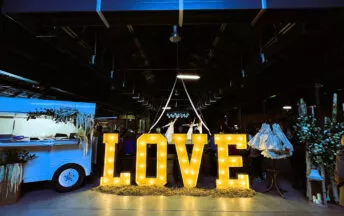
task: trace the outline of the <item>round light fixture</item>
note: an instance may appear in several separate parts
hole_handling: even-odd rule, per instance
[[[292,106],[288,105],[286,105],[282,107],[284,111],[285,110],[291,110],[292,108]]]

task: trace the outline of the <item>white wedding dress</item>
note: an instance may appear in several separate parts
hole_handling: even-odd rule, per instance
[[[275,159],[279,159],[286,158],[292,156],[294,150],[292,145],[281,129],[279,125],[280,124],[273,124],[272,129],[273,127],[273,135],[275,140],[276,138],[276,142],[271,148],[264,151],[261,153],[266,157]],[[281,151],[285,151],[285,154],[277,154],[274,152],[269,150],[271,149]]]
[[[165,136],[167,140],[168,143],[172,143],[172,137],[174,133],[174,125],[177,119],[175,119],[175,120],[164,126],[163,125],[163,129],[164,127],[168,127],[168,129],[166,131]]]
[[[271,140],[270,142],[269,137],[271,137],[272,132],[270,128],[270,125],[263,123],[261,128],[257,134],[248,142],[248,145],[255,149],[262,150],[260,151],[267,149],[269,144],[270,146],[271,144]]]
[[[263,152],[261,154],[265,157],[275,159],[280,159],[284,158],[289,157],[292,155],[293,151],[293,147],[283,132],[278,124],[273,124],[272,129],[273,127],[273,132],[271,129],[269,124],[264,123],[259,131],[248,143],[252,148],[262,151]],[[285,154],[279,154],[275,153],[278,151],[285,152]]]
[[[193,128],[198,125],[196,123],[195,125],[193,121],[192,123],[183,125],[184,126],[189,126],[189,128],[187,132],[187,139],[188,143],[191,143],[192,141]]]
[[[197,125],[196,123],[196,129],[200,132],[198,133],[202,134],[202,126],[203,122],[201,120]]]

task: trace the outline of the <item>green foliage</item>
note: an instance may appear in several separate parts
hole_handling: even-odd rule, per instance
[[[317,166],[322,165],[324,166],[326,172],[329,176],[333,175],[335,167],[335,159],[337,154],[341,149],[341,136],[344,135],[344,123],[337,122],[337,97],[335,93],[334,96],[332,110],[332,122],[327,116],[325,119],[325,125],[321,128],[317,120],[314,116],[307,116],[306,111],[306,106],[304,101],[300,99],[299,110],[300,110],[299,115],[300,114],[294,127],[297,139],[299,143],[306,143],[306,149],[310,157],[312,164]]]
[[[315,117],[311,116],[304,116],[298,118],[294,128],[298,142],[302,143],[303,142],[314,143],[318,143],[320,142],[322,138],[321,133],[321,129]]]
[[[2,165],[20,163],[25,163],[36,158],[37,158],[35,154],[30,154],[28,151],[24,150],[17,150],[12,149],[8,150],[0,152],[0,166]]]
[[[342,148],[341,143],[341,137],[344,133],[344,123],[334,122],[332,122],[328,120],[324,126],[324,129],[322,135],[322,139],[320,143],[321,144],[318,144],[317,148],[320,154],[321,159],[319,159],[323,164],[326,172],[329,173],[334,173],[335,165],[335,160],[336,156],[341,149]]]
[[[94,117],[93,115],[89,114],[80,113],[77,109],[73,108],[63,107],[64,108],[54,109],[48,109],[46,108],[39,111],[37,110],[33,112],[29,112],[28,115],[27,120],[39,118],[43,118],[47,119],[50,118],[57,123],[71,123],[75,125],[75,127],[79,129],[79,128],[83,129],[82,137],[90,134],[92,130],[94,123],[93,119]]]
[[[28,114],[27,120],[34,119],[38,118],[36,117],[47,118],[51,117],[56,123],[61,123],[59,122],[66,123],[70,122],[74,123],[79,113],[80,112],[76,109],[70,108],[48,109],[46,108],[40,111],[30,112]]]

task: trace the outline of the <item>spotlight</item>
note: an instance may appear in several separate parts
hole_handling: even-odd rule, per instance
[[[171,107],[169,106],[165,108],[164,106],[162,109],[167,110],[171,110]]]

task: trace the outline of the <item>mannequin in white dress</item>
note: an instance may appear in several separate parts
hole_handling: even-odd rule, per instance
[[[202,134],[202,126],[203,122],[201,119],[197,125],[196,123],[196,131],[197,129],[199,133]]]
[[[169,127],[168,128],[166,131],[165,136],[168,142],[168,143],[172,143],[172,136],[174,132],[174,125],[176,121],[179,118],[175,118],[177,119],[171,120],[171,122],[161,128]]]
[[[190,144],[192,140],[193,129],[196,125],[197,127],[197,124],[195,124],[195,120],[191,121],[193,122],[190,122],[190,124],[185,124],[182,126],[189,126],[189,128],[187,134],[187,140]]]

